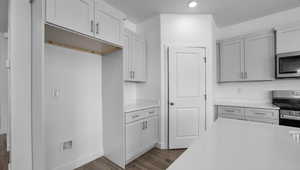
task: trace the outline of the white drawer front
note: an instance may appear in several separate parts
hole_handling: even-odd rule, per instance
[[[128,123],[142,119],[146,118],[148,116],[148,112],[146,112],[143,110],[139,111],[138,111],[127,113],[126,114],[126,123]]]
[[[277,121],[279,118],[278,111],[274,110],[259,109],[255,109],[247,108],[245,110],[245,116],[247,120],[256,121],[271,123],[277,122]]]
[[[142,119],[143,119],[154,116],[158,115],[158,109],[156,108],[152,108],[150,109],[142,110],[126,113],[126,123],[128,123]]]
[[[147,111],[147,115],[150,116],[154,116],[158,114],[158,112],[156,108],[152,108],[154,109],[145,110],[146,113]]]
[[[244,112],[243,108],[237,107],[223,106],[219,106],[218,108],[218,112],[219,116],[226,118],[239,119],[243,119],[244,117]]]

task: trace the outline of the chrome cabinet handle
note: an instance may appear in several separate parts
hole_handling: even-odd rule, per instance
[[[95,21],[91,20],[91,32],[94,33],[94,22]]]
[[[244,75],[242,71],[240,74],[240,78],[243,79],[244,79]]]
[[[140,117],[138,116],[140,115],[135,115],[131,117],[134,119]]]
[[[133,71],[133,79],[135,79],[135,71]]]
[[[148,128],[147,121],[144,121],[142,124],[142,130],[144,130]]]
[[[232,113],[236,111],[232,110],[225,110],[225,112],[231,112]]]
[[[253,114],[260,115],[266,115],[266,113],[256,112]]]
[[[150,111],[149,114],[154,114],[156,112],[154,111]]]
[[[97,23],[96,26],[96,34],[99,34],[99,23]]]
[[[245,74],[244,77],[246,79],[248,79],[248,75],[246,71],[244,74]]]
[[[130,77],[130,79],[133,79],[132,75],[132,71],[129,71]]]

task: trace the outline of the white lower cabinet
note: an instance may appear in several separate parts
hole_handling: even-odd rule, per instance
[[[233,119],[243,120],[259,122],[274,124],[279,124],[279,111],[276,109],[269,109],[255,108],[251,108],[235,106],[218,106],[218,117]]]
[[[145,129],[143,130],[141,135],[142,139],[142,148],[144,148],[146,149],[154,146],[158,141],[158,119],[157,117],[153,117],[144,121],[145,127]]]
[[[126,163],[128,163],[147,151],[151,149],[155,146],[158,141],[158,118],[157,114],[145,116],[149,112],[153,113],[153,109],[151,110],[145,110],[131,113],[127,113],[126,117],[130,117],[131,118],[127,119],[126,128]],[[132,121],[131,116],[139,120],[133,121]],[[137,115],[141,114],[141,116]]]
[[[143,123],[140,121],[136,121],[138,122],[129,123],[131,124],[126,125],[126,161],[127,161],[132,158],[136,155],[141,152],[142,148],[141,146],[142,140],[141,135],[142,137],[142,133]]]

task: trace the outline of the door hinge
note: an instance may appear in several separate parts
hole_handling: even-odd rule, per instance
[[[207,63],[207,58],[206,57],[202,58],[204,59],[204,63]]]
[[[204,97],[205,100],[207,100],[207,94],[205,94]]]

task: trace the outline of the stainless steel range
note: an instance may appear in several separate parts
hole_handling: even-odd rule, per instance
[[[296,91],[282,90],[280,91],[274,91],[272,92],[273,96],[273,104],[279,107],[280,108],[279,119],[279,124],[282,125],[295,127],[299,127],[300,129],[300,91]]]

